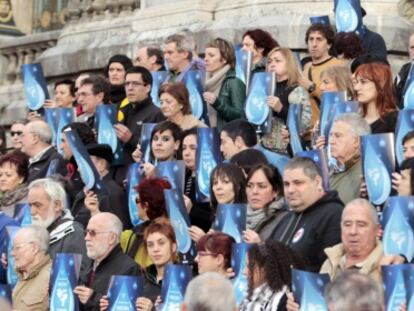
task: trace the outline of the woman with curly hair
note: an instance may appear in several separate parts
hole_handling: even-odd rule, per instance
[[[239,308],[240,311],[250,311],[254,310],[269,311],[279,311],[286,310],[287,292],[291,287],[292,282],[291,273],[291,268],[302,269],[305,267],[303,259],[287,246],[282,243],[275,241],[267,241],[260,244],[254,244],[249,248],[248,253],[247,273],[249,286],[248,287],[248,295],[241,304]]]
[[[372,134],[385,133],[390,132],[394,133],[398,114],[395,95],[390,67],[382,63],[368,63],[359,66],[354,73],[354,88],[357,100],[360,104],[362,109],[362,115],[366,121],[370,124]]]
[[[153,221],[153,220],[161,217],[168,218],[164,196],[164,189],[171,189],[170,183],[166,180],[162,178],[147,178],[142,180],[137,187],[138,196],[136,201],[139,217],[143,222],[139,224],[132,229],[123,231],[120,238],[120,243],[123,250],[126,254],[132,258],[142,267],[147,267],[152,263],[149,257],[145,256],[144,231]]]

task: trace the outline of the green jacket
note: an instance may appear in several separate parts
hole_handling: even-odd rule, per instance
[[[246,91],[245,84],[241,80],[237,78],[234,70],[229,70],[226,75],[221,88],[218,96],[216,100],[212,106],[217,112],[217,128],[219,132],[224,124],[235,119],[239,119],[244,117],[244,105],[246,97]]]

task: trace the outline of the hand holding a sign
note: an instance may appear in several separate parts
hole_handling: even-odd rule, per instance
[[[326,140],[324,136],[319,136],[315,141],[315,143],[313,147],[313,149],[324,149],[326,144]]]
[[[132,133],[129,129],[129,128],[124,125],[120,123],[114,125],[115,132],[120,141],[124,143],[128,142],[131,138],[132,137]]]
[[[296,303],[294,299],[294,297],[292,293],[287,293],[287,300],[286,309],[289,311],[299,311],[300,307],[299,304]]]
[[[85,197],[84,202],[86,208],[91,212],[91,216],[95,215],[99,213],[100,213],[99,206],[99,202],[98,197],[96,193],[92,191],[88,191],[85,193]]]
[[[143,297],[138,297],[136,301],[136,310],[141,311],[150,311],[152,310],[154,305],[153,304],[151,300],[147,298]]]
[[[85,286],[78,286],[74,289],[74,293],[78,296],[79,300],[82,304],[86,304],[94,292],[93,289],[89,288]]]
[[[141,162],[142,157],[142,153],[140,144],[138,144],[136,148],[132,154],[132,157],[133,159],[136,163]]]
[[[99,303],[100,311],[106,311],[108,309],[109,303],[108,298],[105,294],[104,296],[102,296]]]
[[[58,104],[54,101],[50,99],[46,99],[44,102],[43,107],[46,108],[58,108]]]
[[[216,101],[217,97],[213,92],[204,92],[203,95],[203,97],[206,102],[207,103],[211,105]]]
[[[268,96],[267,99],[267,103],[270,108],[274,111],[278,113],[282,110],[283,106],[279,98],[275,96]]]
[[[205,234],[206,236],[206,234],[203,230],[196,226],[190,226],[192,227],[188,228],[189,236],[190,234],[191,239],[197,243]]]
[[[243,238],[246,243],[259,243],[262,241],[258,233],[250,229],[245,229],[247,230],[243,231]]]

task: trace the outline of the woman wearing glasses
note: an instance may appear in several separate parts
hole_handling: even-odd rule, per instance
[[[26,183],[25,184],[28,174],[28,157],[18,150],[0,157],[0,210],[12,218],[14,215],[16,203],[26,203],[27,199],[28,189]]]

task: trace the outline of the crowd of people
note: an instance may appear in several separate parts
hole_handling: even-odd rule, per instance
[[[403,106],[404,90],[411,65],[404,65],[394,82],[383,37],[366,28],[364,34],[336,33],[331,25],[313,23],[304,35],[310,56],[299,63],[290,48],[280,46],[271,34],[261,29],[250,29],[240,39],[242,50],[252,52],[253,73],[276,72],[275,93],[266,98],[272,118],[270,132],[262,135],[245,117],[246,84],[235,74],[236,59],[233,44],[219,37],[206,44],[204,53],[199,54],[192,34],[187,31],[169,36],[161,47],[154,45],[141,46],[133,60],[124,55],[112,55],[102,75],[81,72],[75,81],[66,79],[55,83],[53,99],[45,101],[43,108],[73,108],[77,119],[62,129],[61,141],[57,146],[52,143],[52,130],[39,112],[29,112],[27,120],[16,121],[10,128],[10,145],[6,145],[4,136],[0,159],[0,228],[4,235],[6,225],[15,224],[16,206],[20,203],[29,203],[33,225],[21,228],[14,237],[12,250],[18,281],[13,290],[12,310],[48,310],[50,272],[53,260],[58,253],[76,253],[82,255],[79,285],[73,289],[83,310],[107,310],[109,281],[112,275],[142,275],[144,280],[143,294],[135,301],[136,311],[153,311],[160,302],[161,288],[167,265],[181,262],[176,235],[167,213],[164,190],[173,188],[168,180],[155,174],[156,165],[161,162],[183,160],[186,168],[183,196],[190,221],[188,231],[197,248],[196,262],[190,262],[195,278],[189,283],[181,310],[251,311],[256,310],[300,310],[292,294],[292,268],[329,274],[331,281],[326,290],[326,300],[330,310],[384,310],[381,265],[408,262],[401,254],[384,255],[377,208],[368,201],[361,166],[361,135],[394,132],[399,111]],[[245,273],[248,281],[247,294],[239,306],[235,303],[231,251],[236,239],[225,233],[213,230],[213,223],[219,206],[227,203],[246,203],[246,229],[243,233],[243,241],[253,245],[248,249]],[[198,145],[198,128],[216,127],[220,138],[220,150],[225,160],[213,169],[210,176],[210,202],[198,202],[196,156]],[[305,149],[322,149],[328,147],[337,164],[329,169],[330,190],[324,187],[322,171],[312,159],[293,155],[287,119],[291,105],[302,105],[302,114],[299,123],[302,144]],[[358,101],[359,113],[345,113],[334,120],[329,137],[323,137],[319,131],[320,107],[323,93],[345,90],[348,100]],[[113,129],[123,148],[124,163],[113,166],[114,156],[111,146],[98,142],[95,115],[99,105],[116,104],[118,117]],[[65,131],[71,128],[84,144],[107,192],[87,191]],[[413,195],[414,132],[410,132],[403,138],[404,162],[393,175],[393,186],[397,195]],[[205,70],[205,88],[202,96],[207,108],[207,122],[192,116],[191,95],[184,82],[187,74],[193,70]],[[136,208],[142,223],[133,225],[130,217],[125,182],[129,166],[138,161],[145,176],[137,186]],[[144,162],[140,130],[147,123],[155,123],[150,136],[150,162]],[[155,71],[166,71],[167,75],[155,98],[150,95]],[[291,158],[283,168],[274,166],[264,150]],[[409,40],[410,63],[414,58],[414,33]],[[1,270],[8,264],[3,255]],[[48,174],[52,162],[55,174]],[[3,270],[0,281],[6,283]]]

